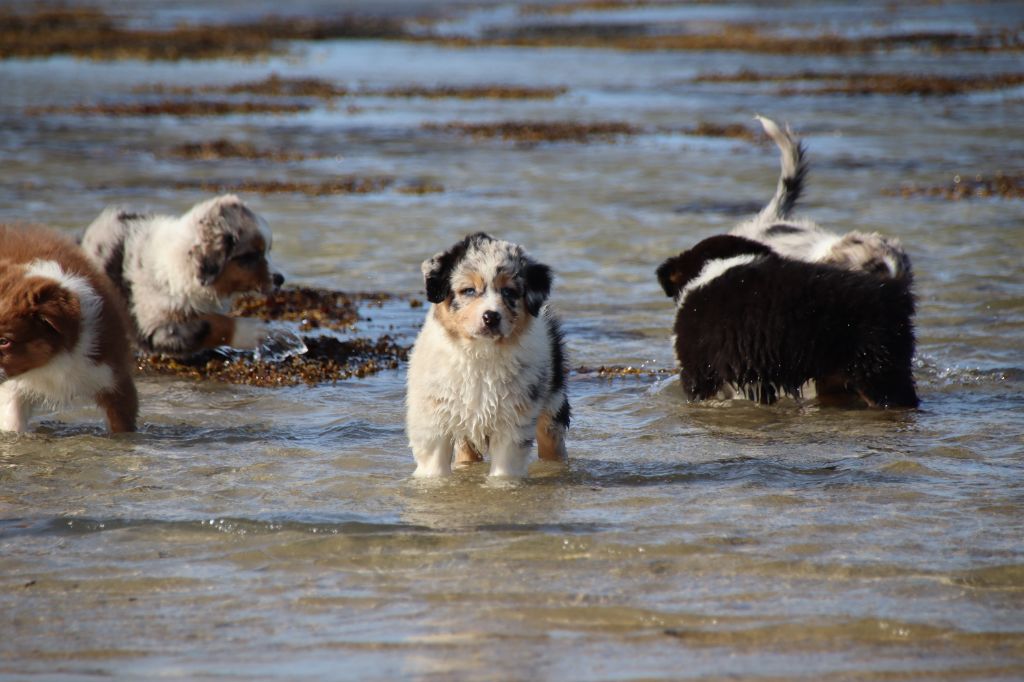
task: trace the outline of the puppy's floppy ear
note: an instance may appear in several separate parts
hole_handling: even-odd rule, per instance
[[[525,303],[528,311],[532,316],[537,317],[542,307],[549,296],[552,282],[552,271],[547,265],[531,262],[523,269],[523,276],[525,287]]]
[[[440,303],[447,299],[451,293],[450,278],[455,261],[451,251],[439,253],[423,262],[421,266],[428,301],[432,303]]]
[[[688,274],[684,268],[684,253],[680,255],[667,259],[658,267],[656,272],[658,280],[667,296],[674,299],[689,279]]]
[[[447,299],[451,294],[450,280],[453,268],[462,260],[470,246],[485,241],[493,241],[492,237],[482,232],[468,236],[454,245],[447,251],[441,252],[426,260],[420,265],[423,273],[428,302],[439,303]]]
[[[77,342],[80,334],[81,318],[81,308],[78,298],[59,284],[51,281],[40,285],[30,293],[30,301],[35,317],[46,326],[53,330],[60,340],[61,345],[68,350],[72,349]]]
[[[190,250],[198,280],[205,286],[211,285],[222,272],[238,240],[239,231],[246,221],[254,221],[255,217],[239,198],[233,195],[225,195],[195,206],[186,216],[186,220],[195,231],[199,243]]]
[[[428,301],[432,303],[439,303],[447,299],[451,292],[449,281],[451,269],[451,263],[445,257],[446,253],[442,252],[422,262],[421,267]]]

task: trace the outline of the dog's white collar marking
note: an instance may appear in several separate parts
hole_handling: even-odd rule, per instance
[[[722,259],[714,259],[707,262],[697,277],[687,283],[680,293],[678,299],[678,306],[682,305],[689,293],[709,283],[732,268],[748,264],[754,261],[758,256],[754,254],[748,254]]]
[[[29,264],[26,274],[53,280],[78,297],[81,314],[81,324],[78,342],[72,350],[60,353],[43,366],[24,373],[5,382],[5,387],[39,402],[57,407],[63,406],[84,395],[90,395],[113,384],[113,375],[110,366],[96,362],[91,356],[97,351],[99,342],[99,327],[102,310],[102,299],[84,277],[65,272],[59,263],[49,260],[36,260]]]

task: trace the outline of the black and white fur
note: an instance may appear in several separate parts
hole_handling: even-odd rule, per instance
[[[415,477],[440,477],[451,473],[453,452],[460,463],[480,461],[484,452],[490,455],[490,476],[525,477],[535,437],[541,459],[562,461],[566,459],[565,437],[571,416],[567,393],[567,361],[559,323],[546,304],[553,279],[549,268],[533,259],[518,245],[477,232],[422,263],[427,298],[432,304],[409,359],[407,394],[407,434],[416,462]]]
[[[908,277],[886,277],[781,257],[763,244],[737,236],[721,235],[703,240],[688,251],[665,261],[656,272],[666,295],[675,298],[677,308],[674,344],[684,390],[691,400],[710,399],[729,389],[768,405],[783,394],[799,398],[804,383],[814,380],[819,394],[848,392],[860,396],[869,406],[912,408],[919,404],[910,367],[915,346],[913,325],[914,301]]]
[[[765,131],[781,150],[781,172],[775,196],[758,215],[734,227],[729,234],[754,240],[767,245],[781,255],[798,260],[827,264],[850,270],[859,270],[885,277],[909,277],[911,273],[910,261],[898,239],[871,232],[852,231],[842,236],[837,235],[806,219],[795,219],[790,216],[802,192],[808,168],[804,146],[789,129],[783,130],[772,120],[757,116]]]
[[[204,349],[225,345],[254,350],[266,336],[268,326],[262,321],[226,316],[225,311],[232,295],[248,291],[274,291],[283,281],[283,276],[271,269],[269,262],[272,235],[265,220],[250,209],[238,196],[227,194],[198,203],[180,217],[133,212],[116,206],[106,208],[86,229],[80,243],[87,256],[111,278],[124,297],[134,325],[137,344],[144,351],[186,356]]]

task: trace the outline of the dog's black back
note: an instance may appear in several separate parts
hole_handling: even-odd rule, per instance
[[[685,391],[693,399],[713,398],[726,384],[732,384],[766,402],[773,402],[780,392],[798,397],[801,386],[809,380],[839,382],[871,403],[887,407],[913,407],[919,405],[910,368],[915,346],[913,325],[914,302],[909,279],[890,279],[782,258],[749,240],[733,237],[715,237],[664,263],[658,273],[667,294],[676,295],[701,271],[695,264],[738,255],[753,254],[753,262],[730,268],[706,284],[687,292],[677,312],[675,347]],[[673,291],[675,281],[683,283]]]

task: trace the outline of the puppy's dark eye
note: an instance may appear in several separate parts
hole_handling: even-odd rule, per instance
[[[503,287],[500,292],[503,297],[510,300],[514,300],[519,297],[519,293],[517,289],[512,288],[508,287]]]
[[[9,348],[12,344],[11,340],[5,337],[0,337],[0,349],[5,349]]]
[[[471,287],[460,289],[459,294],[464,297],[474,297],[477,293],[476,289]]]

